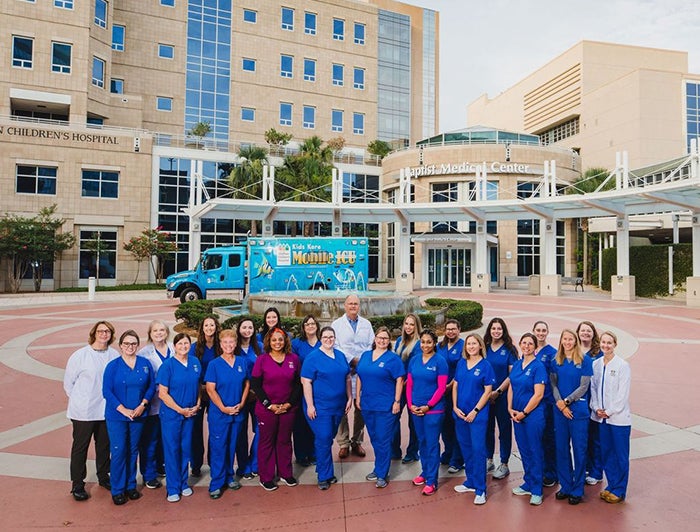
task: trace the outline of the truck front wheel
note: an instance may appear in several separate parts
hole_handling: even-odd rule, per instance
[[[180,295],[180,300],[183,304],[188,301],[192,301],[201,299],[201,295],[199,291],[195,288],[190,287],[183,290]]]

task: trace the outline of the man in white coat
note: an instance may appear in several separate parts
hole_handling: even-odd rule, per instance
[[[345,314],[334,321],[332,325],[336,335],[336,343],[335,347],[344,353],[351,368],[353,396],[355,396],[356,380],[355,369],[361,355],[366,351],[371,350],[374,339],[374,333],[370,322],[359,315],[360,307],[360,301],[358,295],[350,295],[345,299],[344,306]],[[362,446],[364,435],[364,422],[361,411],[354,407],[352,438],[350,434],[348,415],[344,415],[341,421],[337,435],[336,440],[340,448],[339,453],[339,459],[347,458],[351,452],[357,456],[364,457],[366,453]]]

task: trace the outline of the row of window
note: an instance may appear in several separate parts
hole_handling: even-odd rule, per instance
[[[287,7],[281,7],[281,30],[294,31],[296,14],[295,9]],[[304,34],[316,36],[318,27],[318,16],[315,12],[305,11],[303,19],[304,21]],[[332,20],[332,36],[333,40],[344,41],[346,36],[346,20],[334,17]],[[353,28],[353,44],[364,45],[366,38],[366,24],[354,21]],[[243,13],[243,21],[249,23],[256,24],[258,17],[258,12],[254,10],[244,8]]]
[[[16,193],[47,195],[56,195],[58,167],[46,166],[16,165]],[[82,169],[81,196],[92,198],[118,198],[119,180],[119,172],[88,169]]]
[[[317,77],[317,60],[304,57],[303,64],[303,77],[304,81],[315,82]],[[293,78],[294,56],[281,54],[280,59],[280,77]],[[333,62],[331,72],[332,80],[332,84],[336,86],[344,86],[345,80],[345,65]],[[353,88],[361,90],[365,89],[365,77],[366,69],[359,67],[353,67]],[[256,72],[256,60],[251,58],[243,58],[242,63],[243,71]]]
[[[293,104],[286,102],[280,102],[279,115],[279,124],[282,126],[293,126]],[[316,107],[305,105],[302,108],[302,127],[305,129],[315,129],[316,125]],[[331,114],[331,131],[338,132],[344,131],[344,111],[339,109],[332,109]],[[352,133],[358,135],[365,135],[365,113],[354,112],[352,116]],[[248,108],[242,108],[242,113],[241,117],[243,120],[243,109],[250,115],[254,121],[254,109]]]
[[[124,26],[115,24],[112,28],[112,42],[111,46],[114,51],[124,52],[126,45],[126,27]],[[166,59],[174,59],[175,49],[173,45],[161,43],[158,43],[158,57]]]

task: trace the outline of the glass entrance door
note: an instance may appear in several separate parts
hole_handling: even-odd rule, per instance
[[[428,270],[428,287],[450,287],[461,288],[470,287],[471,261],[471,249],[459,248],[431,249],[428,250],[428,262],[427,266]]]

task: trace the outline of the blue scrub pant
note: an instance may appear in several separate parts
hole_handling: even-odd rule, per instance
[[[239,432],[243,423],[243,414],[239,414],[224,421],[208,418],[211,480],[209,487],[210,492],[223,488],[225,485],[234,480],[234,461]]]
[[[194,417],[194,422],[192,436],[191,467],[193,471],[200,471],[204,462],[204,435],[203,431],[205,411],[208,411],[209,407],[209,402],[202,402],[200,409]],[[209,462],[209,449],[207,449],[207,462]]]
[[[144,426],[139,445],[139,467],[145,483],[156,479],[158,475],[158,469],[162,470],[164,464],[160,422],[160,418],[157,414],[145,417]]]
[[[610,425],[604,421],[601,423],[593,422],[600,427],[600,440],[603,457],[605,474],[608,484],[606,489],[618,497],[625,498],[626,494],[629,477],[629,464],[630,444],[631,426],[622,426]]]
[[[444,449],[440,459],[441,463],[459,468],[464,467],[465,462],[455,432],[455,420],[452,414],[453,409],[452,394],[451,390],[445,394],[446,404],[446,411],[448,414],[444,416],[443,424],[441,433]]]
[[[293,441],[294,453],[297,463],[306,463],[315,462],[314,435],[304,414],[303,409],[298,408],[293,429]]]
[[[387,479],[391,463],[391,443],[394,435],[395,427],[398,422],[398,416],[390,412],[382,411],[363,410],[363,416],[368,433],[370,437],[375,456],[375,460],[374,471],[378,478]]]
[[[254,411],[254,402],[246,406],[246,410],[238,438],[236,449],[236,453],[237,467],[236,472],[239,477],[245,474],[258,473],[258,421]],[[249,447],[248,420],[248,416],[250,419],[250,424],[253,434],[253,438]]]
[[[136,475],[139,443],[143,427],[143,421],[117,421],[107,420],[106,422],[110,445],[111,459],[110,470],[111,492],[113,496],[125,493],[129,490],[136,489]]]
[[[557,414],[559,413],[554,404],[547,403],[543,403],[542,407],[544,411],[545,423],[543,434],[544,466],[544,479],[556,482],[558,480],[557,471],[556,444],[555,443],[555,427],[554,423],[555,409]]]
[[[419,456],[419,452],[418,439],[417,435],[411,414],[406,409],[408,420],[409,440],[405,456],[417,460]],[[392,457],[398,459],[402,458],[401,445],[401,427],[400,418],[406,406],[406,400],[405,391],[404,389],[401,400],[401,411],[398,416],[398,420],[396,424],[392,445]]]
[[[188,465],[190,461],[192,442],[192,435],[195,417],[187,418],[180,416],[174,419],[161,419],[161,424],[165,461],[167,495],[179,494],[188,487]]]
[[[413,414],[414,422],[419,441],[420,459],[422,470],[420,476],[426,479],[426,485],[431,485],[437,487],[440,462],[440,445],[439,441],[441,429],[443,424],[444,413],[431,413],[421,416],[417,416]]]
[[[344,414],[343,409],[334,413],[326,412],[321,412],[317,411],[316,419],[311,420],[307,417],[310,427],[314,434],[314,441],[316,457],[316,470],[318,482],[330,480],[334,475],[332,452],[333,441],[337,433],[340,422]],[[304,412],[306,416],[306,406],[304,403]]]
[[[557,476],[563,493],[581,498],[584,494],[586,452],[588,439],[588,427],[589,421],[588,417],[570,419],[566,418],[561,412],[557,411],[554,418],[557,460]],[[572,463],[572,452],[573,454],[573,466]]]
[[[496,399],[494,404],[490,405],[486,441],[487,458],[493,458],[495,450],[495,430],[496,422],[498,422],[499,435],[500,461],[504,464],[508,464],[512,449],[512,423],[507,408],[507,399],[504,393]]]
[[[542,436],[544,428],[544,416],[542,410],[538,408],[533,411],[528,417],[519,423],[514,423],[515,438],[520,452],[524,470],[524,474],[522,488],[528,491],[532,494],[541,496],[543,493],[543,467],[544,455],[542,445]]]
[[[479,414],[471,424],[454,416],[453,417],[455,426],[456,438],[461,450],[461,455],[464,456],[466,478],[463,484],[468,487],[475,489],[476,495],[486,494],[486,463],[487,455],[485,443],[488,421],[487,417]]]
[[[601,452],[601,444],[599,431],[600,425],[597,421],[589,420],[587,456],[587,464],[586,468],[588,476],[592,477],[599,480],[603,478],[603,458]]]

